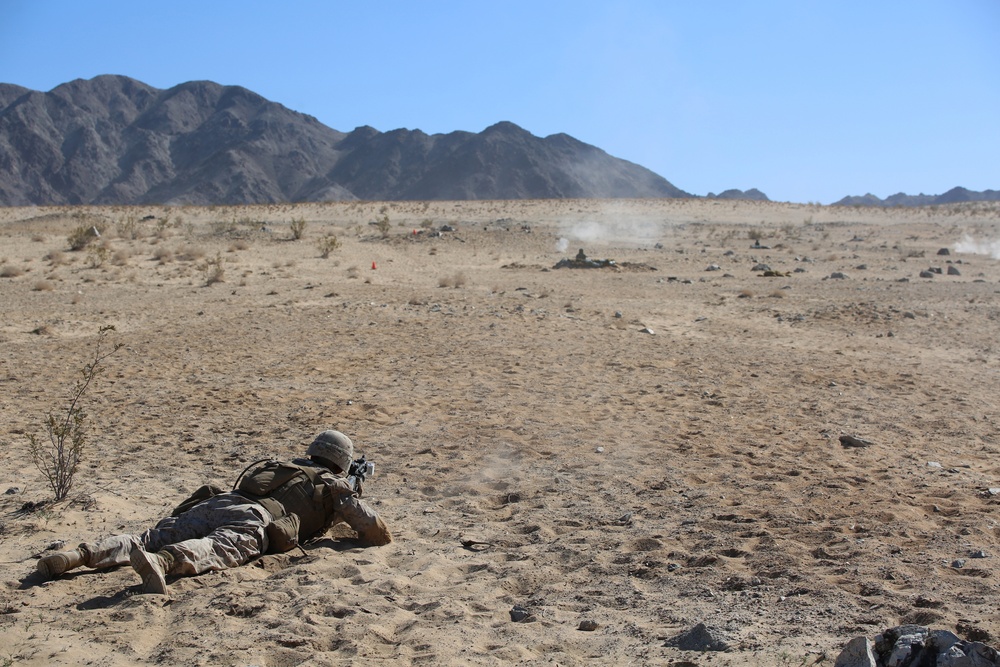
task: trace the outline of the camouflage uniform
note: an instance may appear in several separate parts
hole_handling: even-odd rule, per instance
[[[98,569],[129,563],[142,578],[144,592],[167,594],[166,574],[191,575],[239,566],[267,552],[270,541],[274,551],[285,551],[341,522],[347,522],[367,545],[380,546],[392,542],[391,533],[375,512],[359,498],[362,492],[359,480],[356,490],[347,479],[334,473],[346,473],[352,466],[353,442],[340,431],[328,430],[318,435],[307,451],[308,459],[295,459],[289,464],[270,460],[247,475],[245,470],[238,491],[219,494],[197,503],[198,493],[183,504],[188,510],[162,520],[153,528],[141,533],[112,536],[94,544],[82,544],[76,549],[56,553],[38,559],[37,568],[42,577],[52,578],[84,565]],[[354,479],[363,479],[365,474],[359,472]]]
[[[264,554],[268,547],[266,528],[272,520],[271,514],[262,506],[237,492],[231,492],[215,496],[200,503],[179,516],[162,519],[155,527],[137,535],[119,535],[110,537],[95,544],[82,544],[79,548],[83,553],[83,564],[94,569],[129,564],[130,551],[137,545],[147,552],[167,551],[174,559],[170,574],[190,575],[236,567]],[[336,476],[315,465],[334,497],[333,510],[322,529],[308,537],[321,534],[337,523],[346,522],[366,540],[381,523],[374,510],[361,500],[344,478]],[[312,462],[304,459],[294,459],[293,464],[313,466]]]

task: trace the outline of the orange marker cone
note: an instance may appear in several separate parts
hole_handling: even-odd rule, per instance
[[[372,270],[376,270],[377,268],[376,263],[374,260],[372,263]]]

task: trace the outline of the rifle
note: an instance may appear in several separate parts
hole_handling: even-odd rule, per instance
[[[375,467],[375,463],[367,460],[364,454],[360,458],[353,460],[348,469],[347,481],[356,492],[360,495],[362,494],[362,482],[368,478],[374,476]]]

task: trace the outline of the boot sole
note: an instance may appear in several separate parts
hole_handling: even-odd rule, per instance
[[[166,595],[168,591],[164,574],[158,564],[156,555],[149,553],[136,546],[130,553],[130,562],[133,568],[142,578],[144,593]]]

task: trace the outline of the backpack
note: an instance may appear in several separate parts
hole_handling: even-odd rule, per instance
[[[297,535],[287,535],[293,541],[287,548],[292,548],[297,541],[303,541],[324,528],[328,524],[333,511],[334,497],[327,490],[328,485],[322,479],[320,469],[312,466],[274,460],[262,460],[254,463],[237,479],[235,490],[264,507],[274,518],[275,529],[291,530],[295,520],[281,521],[286,517],[294,515],[298,518]]]

